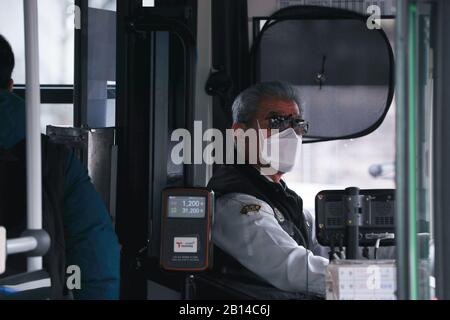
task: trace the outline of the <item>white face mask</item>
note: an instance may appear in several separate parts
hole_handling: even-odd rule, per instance
[[[270,164],[270,167],[279,172],[285,173],[290,172],[293,170],[301,154],[302,142],[302,137],[296,134],[295,130],[292,128],[291,128],[275,134],[266,139],[265,139],[260,132],[260,144],[262,147],[260,156],[263,164]]]

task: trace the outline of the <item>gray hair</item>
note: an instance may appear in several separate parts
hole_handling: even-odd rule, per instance
[[[276,81],[274,82],[266,82],[257,84],[243,91],[235,100],[232,107],[233,119],[234,123],[249,123],[252,119],[264,98],[277,98],[288,101],[295,101],[299,108],[300,114],[303,114],[303,110],[301,100],[295,87],[287,83]]]

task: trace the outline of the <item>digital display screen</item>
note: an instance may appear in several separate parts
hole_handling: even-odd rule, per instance
[[[202,197],[195,197],[173,196],[169,196],[168,201],[168,218],[191,218],[196,219],[205,218],[206,212],[206,198]]]

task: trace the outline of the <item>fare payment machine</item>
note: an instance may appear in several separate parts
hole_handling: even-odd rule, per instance
[[[163,269],[173,271],[203,271],[212,267],[212,253],[211,234],[214,212],[214,193],[206,189],[175,188],[163,191],[162,200],[163,215],[162,220],[161,257],[160,261]]]

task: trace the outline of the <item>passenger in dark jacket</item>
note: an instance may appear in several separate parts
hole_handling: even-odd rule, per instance
[[[90,180],[87,171],[77,159],[74,154],[70,152],[66,161],[65,174],[64,207],[63,218],[66,252],[66,264],[79,266],[81,271],[81,289],[72,291],[75,299],[119,299],[119,277],[120,255],[117,237],[113,229],[111,220],[103,203]],[[13,83],[11,77],[14,66],[14,55],[8,42],[0,34],[0,149],[10,149],[25,139],[25,104],[23,100],[11,92]]]

